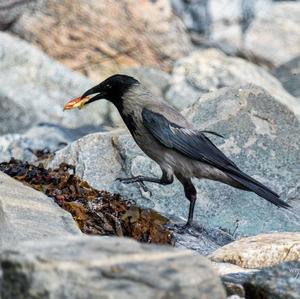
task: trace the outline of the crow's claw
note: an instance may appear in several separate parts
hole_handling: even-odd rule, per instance
[[[129,178],[118,178],[120,177],[116,178],[116,181],[119,181],[126,184],[134,183],[138,183],[143,190],[145,192],[149,192],[150,196],[152,196],[152,192],[149,189],[144,183],[142,180],[137,177]]]
[[[132,178],[121,178],[119,177],[114,180],[119,181],[123,183],[128,184],[135,182],[136,181]]]
[[[139,181],[139,183],[144,192],[149,192],[150,196],[152,196],[152,191],[145,185],[143,181]]]

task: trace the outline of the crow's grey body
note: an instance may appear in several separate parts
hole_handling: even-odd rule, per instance
[[[107,99],[115,105],[137,144],[148,156],[159,164],[162,170],[162,178],[155,178],[142,176],[120,179],[126,183],[138,182],[142,184],[146,181],[165,185],[173,183],[174,175],[182,183],[186,197],[190,202],[189,216],[187,224],[192,224],[194,207],[197,196],[197,192],[191,180],[193,178],[204,178],[221,182],[240,189],[253,192],[279,207],[288,208],[288,204],[281,200],[276,193],[243,172],[210,141],[203,132],[196,129],[174,108],[164,101],[157,98],[148,91],[134,78],[124,75],[114,75],[87,91],[81,98],[85,98],[89,95],[97,94],[87,102],[91,102],[103,98]]]
[[[237,183],[220,170],[203,162],[196,161],[182,154],[175,150],[168,148],[159,142],[144,125],[143,112],[146,109],[155,113],[164,115],[168,121],[186,129],[187,134],[191,134],[195,131],[190,123],[175,109],[167,103],[155,97],[140,85],[136,85],[123,95],[123,109],[121,114],[125,122],[129,119],[134,122],[128,127],[136,142],[139,146],[148,156],[159,164],[162,170],[168,174],[168,178],[174,175],[180,180],[183,178],[188,179],[195,177],[199,179],[203,178],[220,181],[233,186],[238,187]]]

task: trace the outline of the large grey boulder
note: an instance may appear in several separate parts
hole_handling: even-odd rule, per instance
[[[264,69],[249,62],[243,59],[235,57],[230,57],[215,49],[207,49],[209,50],[197,51],[186,57],[180,60],[173,66],[172,79],[170,87],[166,93],[166,99],[172,103],[176,107],[181,108],[185,107],[195,102],[201,94],[228,86],[232,86],[239,84],[253,83],[264,88],[274,97],[280,102],[288,106],[292,111],[300,116],[300,101],[292,96],[282,87],[281,83]]]
[[[299,122],[293,113],[269,94],[263,89],[253,85],[248,85],[232,88],[226,88],[216,92],[208,94],[202,98],[185,113],[197,128],[213,130],[226,136],[225,140],[215,137],[211,137],[216,144],[245,171],[280,194],[284,200],[294,206],[294,210],[290,211],[279,209],[252,193],[241,191],[219,183],[208,181],[195,181],[198,191],[198,199],[195,212],[195,220],[207,226],[216,228],[220,227],[238,235],[256,234],[260,232],[278,231],[296,231],[300,229],[299,217],[295,214],[300,212],[299,195],[299,172],[297,166],[300,160]],[[88,182],[94,187],[120,193],[125,197],[136,200],[139,204],[153,208],[165,214],[172,214],[186,218],[188,210],[188,201],[184,198],[183,188],[177,181],[170,186],[161,186],[149,183],[154,196],[150,197],[136,184],[127,185],[114,181],[118,177],[142,175],[160,176],[161,172],[158,166],[141,152],[131,137],[119,131],[113,133],[95,134],[87,136],[71,144],[57,153],[48,166],[57,167],[62,161],[75,165],[77,174]]]
[[[232,55],[242,54],[250,60],[252,60],[259,64],[270,66],[277,66],[290,60],[299,55],[299,34],[300,30],[299,25],[299,17],[300,1],[248,0],[172,0],[173,7],[177,15],[181,17],[189,30],[205,36],[208,39],[203,41],[200,37],[193,39],[201,45],[211,45],[220,48],[225,52]]]
[[[86,108],[85,112],[80,114],[78,111],[63,112],[63,107],[65,102],[73,97],[81,95],[85,90],[91,87],[94,83],[83,76],[73,72],[48,57],[38,49],[24,41],[16,37],[4,32],[0,32],[0,93],[10,100],[10,110],[13,111],[16,103],[23,113],[30,115],[34,112],[35,118],[32,125],[39,122],[49,122],[63,125],[67,127],[74,127],[91,124],[94,125],[101,124],[104,120],[108,118],[108,109],[107,102],[103,101]],[[1,118],[1,127],[7,127],[6,122]],[[21,122],[18,119],[17,123]]]
[[[300,2],[286,1],[288,2],[278,2],[273,4],[268,12],[261,15],[253,21],[248,31],[245,39],[244,50],[247,55],[254,56],[257,60],[272,66],[278,66],[289,61],[295,57],[299,56],[300,52],[299,44],[300,38],[300,24],[299,20],[300,10]]]
[[[50,239],[42,243],[26,242],[18,246],[5,251],[0,254],[0,262],[2,273],[0,280],[2,299],[19,299],[23,298],[30,299],[36,298],[43,299],[60,299],[71,298],[76,299],[125,298],[138,298],[153,299],[157,298],[216,299],[225,299],[226,295],[219,278],[207,259],[187,250],[177,250],[170,247],[162,247],[151,245],[141,244],[129,239],[119,238],[89,237],[73,237],[57,239]]]
[[[80,235],[81,233],[71,215],[63,210],[55,204],[53,200],[49,198],[40,192],[28,187],[0,172],[0,249],[12,247],[19,242],[28,240],[32,240],[36,244],[41,240],[47,237],[64,237],[72,235]]]

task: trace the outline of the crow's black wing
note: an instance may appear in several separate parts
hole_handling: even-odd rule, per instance
[[[204,162],[221,170],[234,180],[242,185],[244,189],[255,192],[255,193],[276,205],[283,208],[291,207],[286,203],[279,199],[279,195],[243,172],[212,143],[204,134],[199,131],[183,128],[167,120],[162,114],[151,111],[145,108],[142,113],[143,123],[148,130],[160,143],[169,148],[175,150],[192,159]]]
[[[142,113],[144,126],[146,127],[155,138],[165,146],[169,148],[177,151],[192,159],[208,163],[209,164],[218,168],[225,168],[229,166],[238,169],[236,165],[229,159],[200,131],[183,128],[169,121],[162,115],[151,111],[145,108]]]

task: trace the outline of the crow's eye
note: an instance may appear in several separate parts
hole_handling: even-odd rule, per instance
[[[112,86],[108,84],[109,85],[106,85],[107,90],[108,89],[111,89],[112,87]]]

